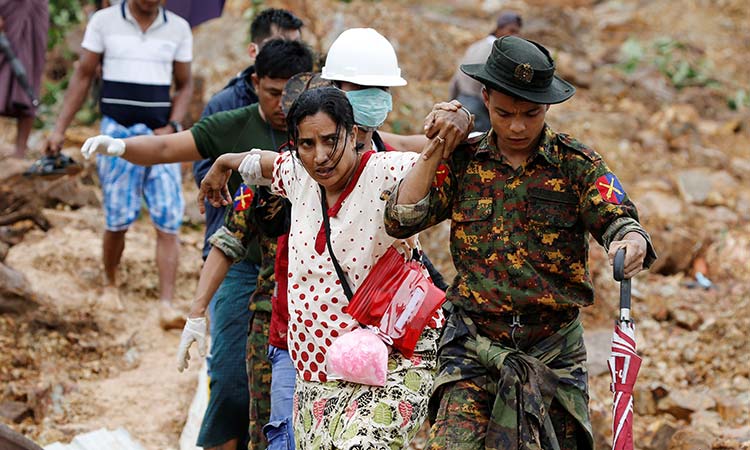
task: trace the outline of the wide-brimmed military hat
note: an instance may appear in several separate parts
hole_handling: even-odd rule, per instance
[[[503,36],[495,41],[490,55],[485,64],[465,64],[460,66],[461,70],[466,74],[491,88],[534,103],[543,104],[554,104],[563,102],[575,94],[575,89],[572,85],[554,74],[555,70],[555,64],[548,50],[540,44],[514,36]]]
[[[295,75],[290,78],[285,85],[282,92],[281,103],[282,111],[287,115],[293,103],[302,92],[322,87],[334,86],[333,82],[322,78],[320,73],[308,72],[303,72]]]

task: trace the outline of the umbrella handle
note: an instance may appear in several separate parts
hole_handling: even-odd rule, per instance
[[[615,280],[620,282],[620,321],[630,321],[631,297],[631,280],[624,277],[624,263],[626,252],[626,248],[621,248],[616,251],[613,266],[613,275]]]
[[[624,264],[626,252],[626,248],[622,247],[617,250],[614,257],[613,268],[613,276],[616,281],[622,281],[624,278]]]

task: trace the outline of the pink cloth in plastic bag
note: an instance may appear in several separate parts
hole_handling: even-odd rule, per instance
[[[326,353],[327,375],[328,380],[342,379],[351,382],[382,387],[387,381],[388,349],[386,345],[376,333],[367,328],[359,328],[338,337],[332,344]]]

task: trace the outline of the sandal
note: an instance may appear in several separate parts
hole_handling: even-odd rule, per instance
[[[71,175],[79,173],[82,169],[80,165],[68,156],[61,153],[53,156],[45,156],[36,161],[24,172],[24,176],[48,176]]]

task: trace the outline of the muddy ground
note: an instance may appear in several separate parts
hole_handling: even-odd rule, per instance
[[[750,345],[746,335],[750,322],[750,122],[748,114],[750,73],[743,62],[750,49],[750,11],[742,0],[702,1],[499,1],[312,1],[262,2],[292,8],[307,20],[306,38],[316,49],[325,49],[340,31],[351,26],[372,26],[388,36],[396,47],[408,86],[394,90],[395,107],[387,125],[397,132],[416,132],[433,101],[446,99],[448,82],[464,47],[485,34],[499,8],[512,8],[524,14],[524,35],[553,49],[560,73],[579,87],[572,101],[550,109],[549,123],[594,146],[602,154],[635,201],[662,257],[650,273],[639,275],[633,285],[637,338],[644,361],[636,390],[636,449],[750,449]],[[90,206],[75,208],[58,205],[44,211],[54,226],[46,233],[32,227],[10,251],[4,263],[27,275],[41,307],[20,315],[0,314],[0,404],[7,405],[16,417],[0,419],[42,444],[70,440],[75,434],[103,427],[124,427],[149,450],[174,449],[197,381],[197,367],[179,375],[173,362],[180,332],[160,330],[155,306],[157,284],[153,259],[154,233],[145,217],[128,234],[122,270],[126,309],[122,314],[98,305],[101,212],[93,198]],[[596,304],[584,311],[591,375],[591,408],[599,448],[606,448],[611,436],[611,398],[606,362],[618,293],[602,250],[593,245],[590,264],[597,290]],[[233,74],[243,68],[247,21],[242,17],[250,1],[229,0],[225,15],[196,29],[194,73],[201,78],[205,100]],[[183,227],[178,299],[186,307],[194,289],[200,264],[200,219],[192,211],[190,225]],[[447,226],[443,224],[423,236],[431,257],[446,274],[454,273],[446,246]],[[67,153],[74,156],[82,138],[96,134],[95,127],[72,129]],[[710,289],[696,288],[695,271],[702,271],[715,285]],[[12,140],[12,124],[3,120],[0,130],[5,142]],[[96,179],[90,174],[79,182],[95,190]],[[186,196],[191,203],[195,190],[186,178]],[[43,131],[33,137],[32,146],[40,146]],[[412,446],[419,449],[424,443],[421,435]]]

